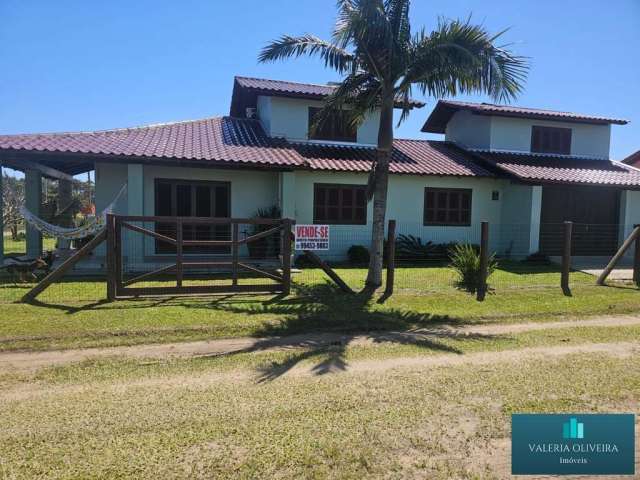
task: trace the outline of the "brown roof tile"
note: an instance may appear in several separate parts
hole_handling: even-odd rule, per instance
[[[258,121],[228,117],[219,117],[200,120],[94,132],[14,135],[0,135],[0,151],[25,152],[50,152],[98,155],[107,160],[118,157],[137,157],[195,161],[213,165],[221,163],[283,168],[368,172],[375,155],[375,149],[371,147],[306,143],[292,143],[282,139],[267,137]],[[392,173],[428,175],[491,176],[490,172],[474,163],[472,154],[446,142],[396,139],[390,169]]]
[[[325,85],[256,78],[236,76],[234,82],[230,112],[230,116],[241,117],[245,117],[245,107],[256,107],[256,95],[278,96],[310,99],[315,100],[321,100],[332,93],[338,87],[330,84]],[[411,99],[410,104],[411,108],[422,108],[426,103]],[[396,106],[401,107],[402,100],[398,98]]]
[[[627,187],[640,187],[640,171],[619,162],[607,160],[529,154],[486,152],[476,154],[493,166],[521,180],[538,183],[582,184]]]
[[[639,150],[625,158],[622,162],[628,165],[636,166],[636,167],[640,166],[640,150]]]
[[[14,135],[0,135],[0,149],[95,154],[113,156],[151,157],[222,162],[265,164],[276,166],[289,166],[298,163],[297,155],[284,141],[266,136],[257,120],[239,119],[228,117],[220,117],[199,120],[93,132]]]
[[[445,133],[446,125],[455,112],[462,110],[467,110],[478,114],[538,119],[543,120],[554,120],[598,124],[615,124],[624,125],[629,121],[622,119],[557,111],[510,106],[511,105],[499,105],[484,103],[478,103],[444,100],[440,100],[428,118],[422,128],[422,132],[437,133]]]
[[[464,176],[493,176],[489,171],[473,162],[472,155],[451,144],[439,141],[396,139],[394,143],[394,148],[389,172],[399,174]],[[369,171],[376,153],[374,148],[304,144],[298,144],[296,149],[310,169],[317,170],[323,170],[365,172]]]

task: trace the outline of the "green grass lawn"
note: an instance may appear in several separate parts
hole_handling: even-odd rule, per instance
[[[24,255],[26,251],[26,239],[24,238],[17,240],[13,240],[10,234],[5,232],[3,237],[4,243],[4,255]],[[54,250],[56,243],[56,239],[51,237],[43,237],[43,250]]]
[[[41,370],[33,373],[0,375],[0,415],[4,422],[0,434],[0,472],[4,478],[190,478],[371,478],[488,479],[509,477],[510,414],[520,412],[635,412],[640,398],[640,359],[637,355],[575,354],[551,358],[514,357],[506,361],[426,368],[417,366],[336,374],[264,377],[262,373],[296,354],[289,351],[268,354],[244,354],[237,357],[163,361],[104,360]],[[389,358],[380,346],[346,352],[345,360],[350,366],[362,358]],[[583,333],[579,341],[626,337],[627,341],[638,341],[638,331],[630,335],[628,330],[607,334]],[[475,343],[462,339],[456,345],[466,353]],[[301,360],[310,368],[323,358]],[[532,341],[517,336],[513,341],[524,346]]]
[[[572,274],[572,297],[564,296],[558,286],[560,274],[549,268],[530,269],[526,274],[515,265],[498,271],[491,280],[495,288],[484,302],[476,302],[474,295],[453,287],[453,273],[444,267],[399,269],[395,295],[383,303],[377,303],[379,296],[345,295],[330,287],[319,271],[306,270],[296,276],[296,287],[290,297],[235,295],[194,298],[170,298],[105,302],[105,284],[97,281],[71,281],[53,285],[32,306],[16,302],[30,286],[6,283],[0,287],[0,350],[64,348],[181,341],[238,336],[261,336],[294,334],[315,331],[355,332],[377,330],[403,330],[438,323],[505,322],[538,321],[568,317],[636,312],[640,307],[640,291],[629,285],[595,287],[593,277],[579,273]],[[366,272],[361,269],[338,269],[339,274],[356,288]]]
[[[379,304],[379,295],[343,294],[328,284],[319,271],[306,270],[296,276],[296,289],[288,296],[225,295],[195,298],[165,298],[108,302],[103,281],[67,281],[50,287],[34,305],[16,302],[31,285],[0,284],[0,351],[118,345],[195,340],[245,335],[265,336],[327,331],[344,332],[343,340],[336,344],[185,359],[115,357],[30,370],[0,369],[0,478],[284,478],[371,478],[488,479],[509,477],[510,414],[521,412],[636,412],[640,401],[640,358],[628,347],[640,344],[640,326],[578,326],[504,334],[440,334],[408,341],[356,343],[347,334],[378,330],[406,330],[438,324],[512,323],[639,311],[640,293],[634,285],[595,286],[593,276],[572,274],[572,297],[561,294],[558,271],[550,267],[525,268],[520,264],[504,264],[492,279],[493,289],[484,302],[477,302],[474,295],[453,287],[454,274],[445,267],[399,269],[395,295]],[[337,272],[356,289],[364,277],[364,270],[344,268]],[[570,349],[602,346],[599,353],[580,353]],[[546,349],[532,357],[533,348]],[[562,352],[548,356],[549,348]]]

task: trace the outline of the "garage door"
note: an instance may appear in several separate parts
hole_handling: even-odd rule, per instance
[[[597,187],[544,186],[542,192],[542,203],[540,237],[540,250],[547,255],[558,255],[562,254],[563,236],[563,221],[574,221],[572,246],[574,255],[594,256],[605,255],[613,255],[617,249],[618,241],[619,206],[620,190]]]

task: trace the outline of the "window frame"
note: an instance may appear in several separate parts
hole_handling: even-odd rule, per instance
[[[471,226],[473,202],[473,189],[465,188],[451,188],[429,187],[424,187],[423,210],[423,226],[440,226],[463,227],[467,227]],[[443,209],[446,213],[445,215],[448,219],[448,212],[453,210],[458,211],[459,219],[463,211],[468,211],[468,221],[460,221],[456,222],[447,220],[443,221],[437,221],[437,212]],[[451,193],[459,194],[458,207],[455,209],[449,207],[450,197]],[[448,205],[444,208],[440,208],[438,204],[438,194],[446,192],[447,196],[446,204]],[[465,193],[469,196],[469,209],[462,209],[462,197]],[[434,193],[435,205],[431,208],[428,206],[427,201],[428,193]],[[427,221],[427,214],[428,210],[433,210],[434,214],[434,221]]]
[[[366,185],[358,184],[326,183],[314,183],[313,200],[313,224],[341,225],[367,225],[368,211],[366,197]],[[333,208],[337,208],[338,214],[338,218],[328,218],[328,210],[330,206],[328,202],[328,193],[329,189],[338,189],[338,204]],[[350,206],[342,204],[343,196],[343,191],[350,190],[353,192],[351,210],[352,214],[350,219],[344,219],[342,214],[344,209]],[[318,189],[325,189],[325,201],[322,207],[325,211],[325,219],[318,218],[317,211],[319,206],[317,202],[318,194]],[[357,193],[358,189],[362,191],[364,201],[363,205],[358,206]],[[362,209],[364,213],[364,218],[357,218],[356,213],[356,209]]]
[[[531,130],[531,140],[530,151],[533,153],[566,155],[571,155],[572,139],[572,128],[538,125],[532,125]],[[543,135],[552,135],[552,140],[549,141],[549,146],[545,149]],[[557,148],[552,144],[554,132],[559,135]]]
[[[231,182],[225,181],[217,181],[181,179],[154,178],[154,215],[159,218],[164,216],[169,218],[184,217],[207,218],[231,218],[232,207],[231,202]],[[205,217],[196,217],[197,207],[196,199],[198,186],[207,186],[210,190],[210,211],[212,215]],[[191,215],[177,215],[177,188],[181,185],[188,185],[190,189]],[[158,215],[158,208],[160,192],[158,186],[161,184],[169,184],[171,189],[171,215]],[[231,247],[183,247],[184,255],[228,255]],[[216,203],[216,187],[225,187],[226,193],[226,200],[228,216],[222,217],[215,215]],[[174,255],[176,251],[168,244],[156,239],[154,243],[154,251],[156,255]],[[210,226],[214,233],[217,229],[230,238],[230,225]],[[192,235],[197,231],[198,225],[183,225],[183,236],[190,236],[185,230],[193,229]],[[156,222],[153,230],[157,231],[174,224],[170,223]]]
[[[332,132],[328,135],[322,135],[318,136],[318,131],[313,136],[311,127],[312,125],[314,116],[321,110],[321,107],[308,106],[308,113],[307,136],[308,140],[319,141],[331,141],[336,142],[357,143],[357,127],[346,127],[346,121],[343,117],[342,121],[346,128],[352,128],[353,132],[353,135],[337,135],[336,127],[338,123],[330,119],[323,125],[322,129],[329,127]],[[334,112],[333,115],[345,115],[345,110],[339,110],[341,111]]]

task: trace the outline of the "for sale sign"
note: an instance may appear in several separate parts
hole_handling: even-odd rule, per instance
[[[295,225],[295,250],[329,250],[329,225]]]

